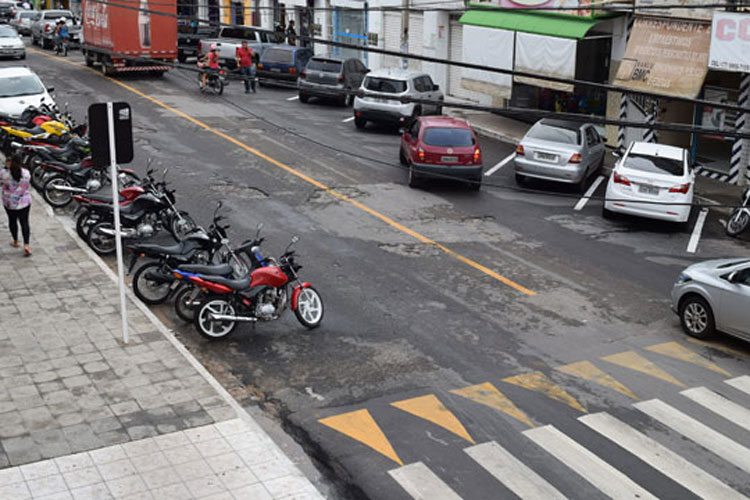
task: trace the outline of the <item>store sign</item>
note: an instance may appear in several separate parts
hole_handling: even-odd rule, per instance
[[[509,9],[526,9],[557,8],[561,9],[568,8],[572,10],[554,10],[548,11],[551,13],[569,15],[574,15],[590,17],[592,13],[591,9],[584,8],[592,3],[592,0],[480,0],[469,2],[483,5],[494,6]]]
[[[617,73],[615,84],[631,89],[652,92],[670,96],[677,96],[695,98],[699,93],[707,73],[711,30],[708,24],[648,19],[637,19],[634,24],[625,54]]]
[[[727,0],[635,0],[636,12],[640,15],[644,15],[710,21],[715,8],[700,8],[701,6],[706,5],[716,6],[731,3]],[[659,7],[666,4],[671,7]],[[673,7],[678,4],[682,7]]]
[[[713,20],[711,34],[710,50],[708,66],[712,69],[726,71],[750,73],[750,14],[727,12],[715,12]]]

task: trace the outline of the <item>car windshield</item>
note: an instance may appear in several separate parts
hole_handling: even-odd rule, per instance
[[[33,12],[21,12],[20,14],[20,18],[33,18],[35,15],[35,13]]]
[[[0,98],[39,94],[44,92],[44,88],[42,85],[40,80],[34,75],[22,75],[18,76],[0,78]]]
[[[275,48],[270,48],[264,52],[262,58],[264,62],[277,63],[282,63],[291,64],[293,60],[293,55],[292,51],[279,49]]]
[[[648,173],[663,174],[678,176],[684,175],[684,170],[683,161],[673,159],[649,155],[645,155],[634,153],[630,153],[627,158],[625,163],[625,167],[630,169]]]
[[[342,65],[341,61],[322,59],[311,59],[307,66],[307,70],[312,70],[331,73],[340,73]]]
[[[426,144],[431,146],[448,147],[467,147],[475,144],[473,136],[469,130],[462,128],[427,128],[423,134],[422,141]]]
[[[11,37],[15,38],[18,36],[15,30],[2,26],[0,26],[0,38],[4,38]]]
[[[564,144],[575,145],[580,144],[580,134],[578,130],[573,130],[565,128],[552,126],[542,123],[536,123],[529,131],[526,136],[528,138]]]
[[[401,93],[406,91],[407,86],[406,81],[374,77],[368,77],[365,81],[365,88],[368,90],[386,93]]]
[[[72,13],[68,12],[61,11],[59,12],[48,12],[44,14],[45,19],[50,20],[58,19],[64,17],[68,18],[72,18]]]

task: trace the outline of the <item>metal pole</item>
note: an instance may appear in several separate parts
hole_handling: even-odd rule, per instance
[[[748,183],[747,174],[748,174],[747,155],[748,143],[746,139],[736,138],[733,143],[730,162],[730,168],[728,182],[742,186]],[[741,77],[738,105],[743,107],[747,106],[750,95],[750,73],[743,73]],[[735,129],[739,132],[744,132],[748,121],[748,113],[740,113],[737,117],[735,125]]]
[[[117,171],[117,166],[115,136],[115,125],[113,103],[107,102],[110,165],[110,176],[111,180],[114,212],[114,222],[118,275],[118,279],[123,337],[124,344],[128,344],[128,331],[126,305],[124,275],[121,234],[120,217],[119,190]]]
[[[623,92],[621,93],[619,119],[622,121],[627,121],[627,111],[629,103],[629,96]],[[620,125],[618,128],[618,134],[617,139],[619,152],[623,153],[627,147],[626,142],[626,127]],[[629,41],[635,18],[631,16],[628,20],[628,23],[626,27],[626,45]]]

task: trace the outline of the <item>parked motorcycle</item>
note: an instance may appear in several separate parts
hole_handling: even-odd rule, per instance
[[[750,188],[746,188],[742,195],[741,205],[734,210],[726,225],[726,233],[732,237],[737,237],[746,230],[750,225]]]
[[[62,208],[73,202],[73,194],[88,194],[97,192],[104,186],[111,183],[109,167],[100,167],[91,165],[90,161],[72,165],[46,163],[45,169],[48,173],[53,168],[55,173],[49,176],[44,183],[42,190],[43,197],[47,203],[56,208]],[[118,169],[117,179],[120,185],[125,187],[139,183],[139,177],[134,171],[127,169]]]
[[[99,213],[90,211],[90,205],[112,205],[112,198],[111,194],[104,194],[84,193],[82,194],[74,194],[73,198],[78,204],[73,216],[76,223],[76,230],[78,234],[84,241],[88,241],[88,233],[91,227],[100,220]],[[130,185],[120,190],[119,195],[119,202],[121,207],[126,206],[139,196],[146,192],[142,185]]]
[[[209,294],[195,310],[194,324],[200,335],[210,340],[224,338],[234,331],[237,323],[244,322],[270,321],[278,319],[289,303],[299,322],[308,329],[316,328],[321,324],[324,313],[323,301],[316,289],[307,282],[301,282],[297,273],[302,267],[296,262],[295,251],[291,248],[299,239],[295,236],[285,251],[277,261],[270,259],[270,265],[257,268],[239,280],[199,274],[190,278],[197,287],[208,290]]]

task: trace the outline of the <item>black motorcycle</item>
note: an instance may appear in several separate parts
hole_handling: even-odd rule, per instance
[[[750,186],[743,191],[741,205],[734,210],[726,225],[726,233],[732,237],[737,237],[747,229],[750,225]]]

